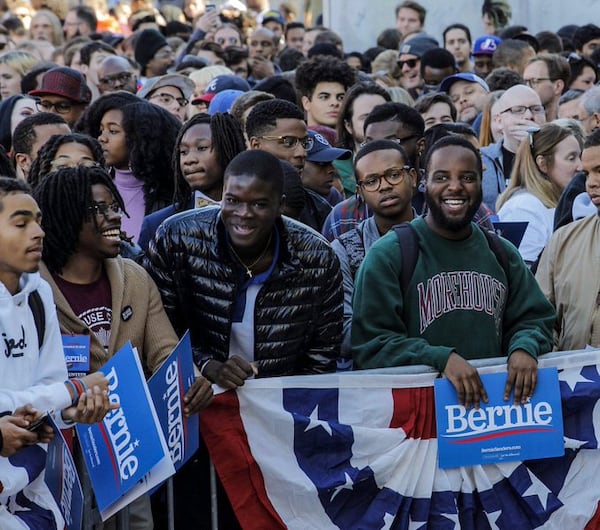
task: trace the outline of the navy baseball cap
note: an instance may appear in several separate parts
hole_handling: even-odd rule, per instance
[[[190,103],[194,104],[198,104],[203,101],[206,102],[210,102],[216,94],[224,90],[238,90],[244,92],[249,92],[250,87],[246,80],[236,75],[218,75],[209,84],[205,90],[204,94],[195,99]]]
[[[460,81],[466,81],[472,83],[477,83],[487,91],[485,92],[489,92],[489,87],[485,81],[480,77],[474,74],[470,73],[458,73],[447,77],[443,79],[438,90],[441,92],[449,93],[450,88],[455,82]]]
[[[308,136],[313,139],[313,146],[307,153],[306,160],[312,162],[323,162],[325,163],[340,159],[344,160],[348,159],[352,156],[352,152],[349,150],[332,147],[326,139],[322,135],[311,130],[308,130]]]
[[[473,44],[472,55],[493,55],[499,45],[503,41],[499,37],[492,35],[488,35],[477,38]]]

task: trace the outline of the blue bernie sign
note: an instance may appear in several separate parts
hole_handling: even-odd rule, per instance
[[[137,353],[132,348],[131,344],[127,343],[101,369],[109,382],[109,398],[112,403],[118,403],[120,407],[109,412],[100,423],[89,425],[78,424],[76,428],[82,451],[100,511],[104,512],[142,480],[165,456],[165,445]]]
[[[468,409],[458,403],[458,396],[452,384],[445,377],[434,382],[439,464],[439,468],[447,468],[562,456],[564,452],[562,410],[560,396],[557,368],[544,368],[538,370],[537,386],[533,396],[526,404],[515,406],[511,398],[507,403],[502,399],[507,373],[482,374],[481,378],[488,395],[489,403],[481,403],[479,409],[472,407]]]
[[[197,450],[199,446],[199,421],[197,413],[187,418],[183,412],[184,406],[183,399],[195,380],[191,344],[188,330],[170,355],[148,381],[148,385],[171,457],[176,470],[180,468]]]

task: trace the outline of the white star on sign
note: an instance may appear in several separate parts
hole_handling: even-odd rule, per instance
[[[389,513],[385,513],[384,515],[384,519],[383,520],[384,524],[381,530],[389,530],[394,521],[395,517],[395,515]]]
[[[530,478],[532,482],[531,486],[522,494],[523,497],[532,496],[537,496],[541,503],[544,510],[547,510],[548,497],[551,492],[546,486],[529,472],[528,473]]]
[[[349,473],[345,473],[345,483],[335,488],[334,492],[331,497],[330,501],[334,501],[333,500],[342,489],[346,489],[351,490],[353,489],[353,484],[354,484],[351,478],[348,474]]]
[[[318,405],[316,405],[309,417],[310,420],[304,432],[308,432],[307,431],[317,427],[321,427],[332,437],[332,431],[331,427],[328,422],[319,419],[318,414]]]
[[[577,450],[587,442],[585,441],[564,437],[565,450],[566,449],[572,449]]]
[[[408,530],[419,530],[423,528],[426,523],[426,521],[419,521],[413,520],[411,515],[409,512],[409,521]]]
[[[460,528],[459,522],[458,517],[459,519],[458,513],[452,513],[454,514],[446,513],[442,513],[441,516],[446,518],[454,522],[455,524],[454,528]]]
[[[486,513],[487,518],[489,523],[492,530],[500,530],[499,525],[498,527],[497,522],[500,517],[502,513],[501,509],[498,511]]]
[[[592,380],[588,379],[582,375],[582,368],[568,368],[559,372],[558,376],[559,380],[566,382],[570,389],[573,391],[577,383],[582,382],[582,383],[589,382],[593,382]]]

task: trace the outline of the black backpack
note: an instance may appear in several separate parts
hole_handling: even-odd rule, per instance
[[[45,331],[45,310],[42,299],[37,290],[30,292],[28,299],[28,303],[33,315],[38,337],[38,348],[41,349],[43,343]]]
[[[396,234],[401,249],[402,261],[402,268],[400,278],[401,289],[404,296],[415,269],[418,257],[419,249],[418,238],[415,228],[409,223],[403,223],[394,226],[393,229]],[[508,254],[504,245],[497,234],[480,228],[487,240],[489,246],[504,271],[508,281],[510,282]]]

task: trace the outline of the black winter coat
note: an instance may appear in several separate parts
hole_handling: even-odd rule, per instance
[[[279,218],[277,222],[280,244],[279,259],[272,274],[263,285],[256,299],[254,323],[254,357],[261,377],[330,372],[335,371],[335,362],[340,353],[343,310],[342,278],[338,259],[329,244],[315,231],[289,218]],[[226,242],[225,228],[220,219],[219,208],[210,207],[177,214],[163,223],[150,243],[145,265],[159,288],[167,314],[179,335],[189,328],[195,361],[199,365],[207,359],[226,361],[229,354],[229,339],[236,292],[244,280],[244,272],[230,254]]]

